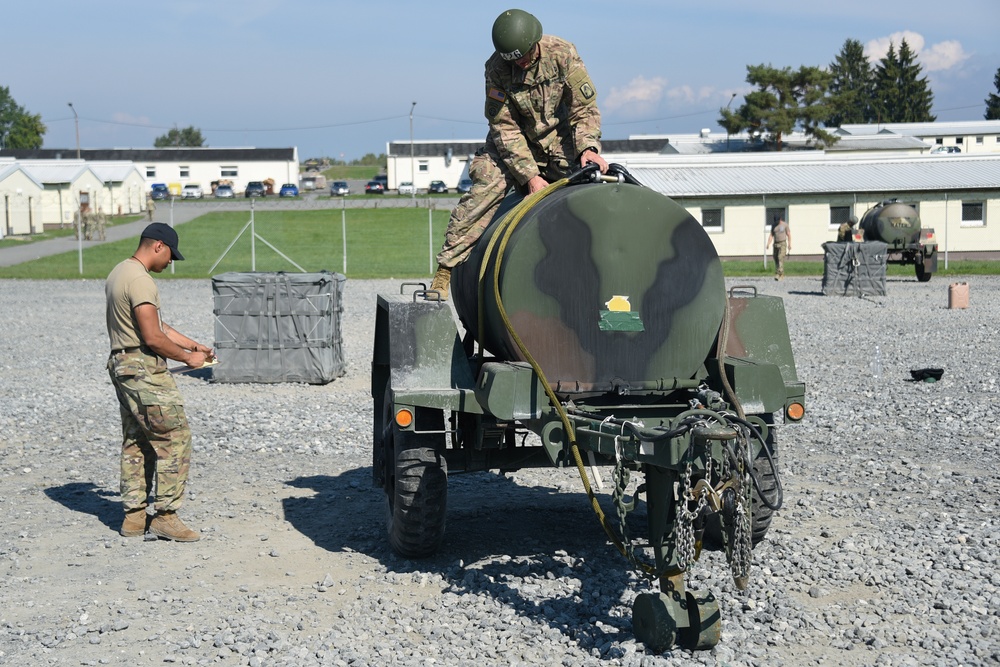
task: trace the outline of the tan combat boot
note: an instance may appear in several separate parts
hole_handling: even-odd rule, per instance
[[[121,535],[127,537],[141,536],[145,534],[148,518],[145,508],[128,510],[120,530]]]
[[[200,534],[186,526],[176,514],[175,512],[159,512],[153,518],[149,527],[149,532],[159,537],[175,541],[184,542],[192,542],[200,540]]]
[[[430,290],[439,292],[442,301],[446,301],[448,297],[450,281],[451,268],[439,265],[431,284]]]

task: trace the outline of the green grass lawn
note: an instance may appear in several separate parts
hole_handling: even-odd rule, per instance
[[[433,210],[433,231],[429,233],[427,208],[399,209],[338,209],[314,211],[257,211],[254,218],[256,234],[309,272],[324,270],[344,273],[350,278],[426,278],[433,273],[432,256],[440,249],[450,210]],[[251,262],[251,234],[248,228],[214,270],[209,272],[250,219],[247,212],[213,212],[179,226],[180,248],[187,259],[160,274],[162,278],[203,278],[228,271],[295,272],[297,268],[260,240],[255,243],[255,268]],[[84,274],[79,273],[77,252],[70,252],[0,269],[0,278],[53,279],[104,278],[113,266],[134,252],[138,238],[86,248],[83,253]],[[949,269],[944,271],[943,255],[939,260],[939,276],[1000,273],[1000,262],[962,260],[949,262]],[[724,271],[728,277],[768,277],[773,275],[773,264],[759,261],[723,261]],[[818,261],[796,261],[786,263],[786,274],[790,276],[822,276],[823,263]],[[889,266],[888,276],[914,278],[914,267]],[[344,270],[344,241],[342,214],[346,220],[347,266]]]
[[[449,215],[447,210],[433,211],[433,243],[429,234],[427,209],[346,209],[347,276],[352,278],[427,277],[432,273],[430,254],[439,250]],[[307,271],[344,272],[344,237],[341,210],[284,212],[258,211],[253,218],[256,234]],[[167,268],[159,278],[204,278],[250,219],[246,212],[219,212],[204,215],[179,227],[180,249],[186,260],[174,263],[174,274]],[[0,267],[0,278],[58,279],[87,278],[104,278],[117,263],[132,254],[139,239],[134,238],[87,248],[83,252],[84,275],[79,273],[77,252],[69,252],[9,267]],[[251,233],[249,227],[211,274],[251,271]],[[258,239],[255,245],[255,271],[298,271],[296,267]]]

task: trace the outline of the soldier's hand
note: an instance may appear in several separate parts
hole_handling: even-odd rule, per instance
[[[190,352],[188,359],[185,362],[188,367],[194,369],[200,368],[205,365],[206,361],[208,361],[209,357],[206,353],[198,350]]]
[[[606,173],[608,169],[608,164],[597,152],[587,149],[580,156],[580,166],[584,167],[589,163],[593,163],[599,166],[601,173]]]
[[[550,184],[544,178],[539,175],[536,175],[530,179],[527,183],[529,194],[532,194],[541,190],[548,186]]]

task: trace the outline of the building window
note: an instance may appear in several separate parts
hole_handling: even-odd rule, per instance
[[[935,139],[935,143],[938,145],[943,145],[943,139],[942,137],[938,137]]]
[[[982,202],[962,202],[962,220],[961,225],[964,227],[980,227],[985,226],[984,213],[984,206]]]
[[[720,232],[724,231],[723,218],[723,209],[703,209],[701,210],[702,216],[702,226],[706,231],[715,232]]]
[[[429,166],[428,162],[424,161],[420,161],[418,164],[418,172],[423,173],[427,173],[429,170]]]
[[[238,166],[222,166],[220,169],[220,173],[221,177],[238,177]]]
[[[964,140],[964,137],[957,137],[956,140],[956,144],[963,144]]]
[[[976,144],[978,145],[982,145],[984,142],[984,137],[982,136],[977,136],[976,139]]]
[[[180,178],[189,178],[189,173],[190,171],[189,166],[179,166],[179,174]]]
[[[769,232],[773,225],[777,224],[779,218],[788,222],[788,220],[785,207],[769,207],[765,209],[765,230]]]
[[[851,214],[851,206],[830,206],[830,228],[839,228],[840,225],[848,221]]]
[[[147,165],[145,168],[146,178],[156,178],[156,166]]]

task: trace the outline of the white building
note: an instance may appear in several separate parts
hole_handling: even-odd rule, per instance
[[[195,182],[207,193],[212,192],[212,184],[222,180],[232,181],[235,192],[242,192],[248,182],[272,180],[278,188],[282,183],[299,183],[299,165],[297,148],[160,148],[138,149],[134,148],[80,149],[80,158],[86,162],[134,163],[144,181],[144,187],[147,192],[153,183],[165,183],[178,197],[184,185]],[[0,159],[8,157],[20,160],[43,160],[66,161],[75,160],[76,151],[67,149],[15,149],[0,151]]]

